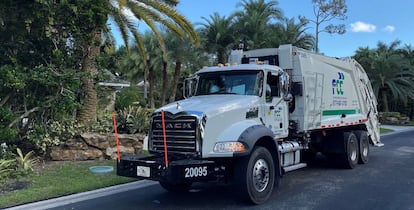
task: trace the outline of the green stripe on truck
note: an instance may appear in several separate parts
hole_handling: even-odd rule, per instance
[[[350,110],[326,110],[322,112],[322,115],[325,116],[337,115],[348,114],[355,114],[358,112],[354,109]]]

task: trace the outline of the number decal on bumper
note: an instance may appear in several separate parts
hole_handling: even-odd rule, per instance
[[[207,176],[208,174],[207,166],[202,166],[198,167],[193,167],[185,168],[185,178],[202,177]]]

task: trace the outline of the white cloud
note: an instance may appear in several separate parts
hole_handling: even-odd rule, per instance
[[[395,30],[395,26],[391,25],[388,25],[384,27],[383,30],[389,32],[393,32]]]
[[[351,25],[351,31],[354,32],[374,32],[376,30],[376,26],[372,24],[366,23],[359,21],[356,22],[349,25]]]

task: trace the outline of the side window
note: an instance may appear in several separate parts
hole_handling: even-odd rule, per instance
[[[279,77],[280,76],[273,75],[269,72],[267,76],[266,94],[266,99],[267,101],[271,100],[272,97],[280,97]]]

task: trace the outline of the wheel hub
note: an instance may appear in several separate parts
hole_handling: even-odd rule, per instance
[[[356,145],[351,145],[351,152],[350,157],[352,161],[353,159],[353,161],[357,159],[357,154]]]
[[[270,178],[270,174],[268,165],[266,161],[262,159],[260,159],[256,161],[256,162],[253,169],[253,182],[255,190],[256,190],[259,192],[260,192],[264,191],[269,183]]]

